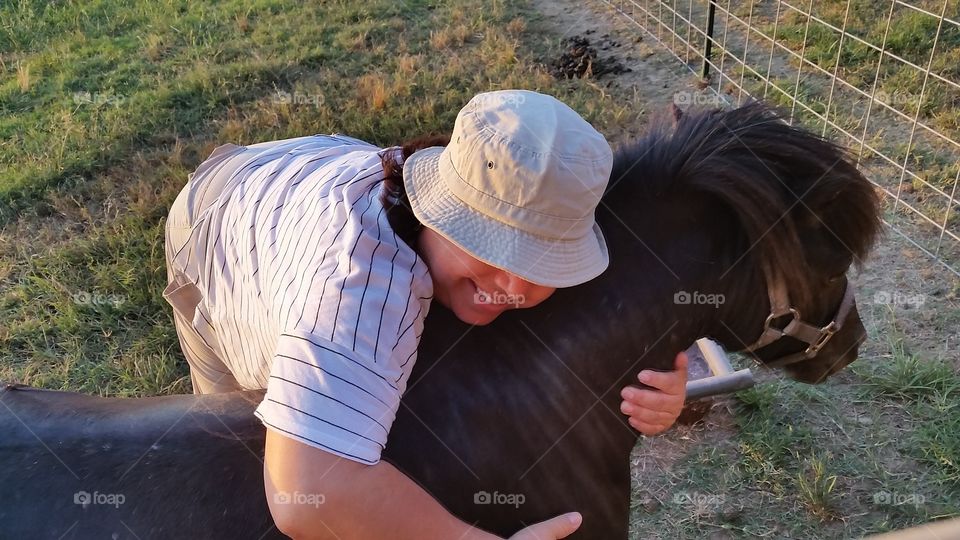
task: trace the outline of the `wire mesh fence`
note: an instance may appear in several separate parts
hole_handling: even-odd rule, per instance
[[[845,145],[855,153],[860,167],[881,192],[884,203],[884,222],[895,232],[960,277],[960,210],[957,189],[960,171],[960,0],[816,0],[775,0],[736,2],[729,0],[675,0],[671,1],[603,0],[662,45],[698,77],[698,91],[674,94],[677,105],[735,105],[747,99],[762,99],[790,111],[791,119]]]

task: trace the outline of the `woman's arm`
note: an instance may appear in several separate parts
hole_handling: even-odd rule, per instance
[[[268,504],[278,529],[295,540],[316,539],[438,539],[487,540],[500,538],[464,523],[452,515],[421,487],[389,463],[381,461],[375,465],[365,465],[304,444],[268,428],[266,438],[264,466],[264,482]],[[514,538],[538,538],[542,540],[554,540],[571,534],[580,525],[564,515],[521,531]]]

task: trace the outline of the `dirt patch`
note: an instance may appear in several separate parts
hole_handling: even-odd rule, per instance
[[[666,109],[678,93],[690,93],[698,91],[698,78],[641,30],[606,4],[598,1],[576,2],[569,0],[531,0],[531,6],[536,15],[532,18],[551,40],[559,39],[560,50],[568,50],[570,38],[586,38],[596,54],[594,64],[619,66],[620,73],[598,75],[596,69],[584,75],[584,79],[594,81],[615,96],[621,96],[624,102],[636,102],[643,109],[636,112],[641,115]],[[613,145],[624,142],[637,134],[641,125],[620,131],[604,134]],[[555,55],[542,61],[549,72],[553,72],[553,63],[558,60]],[[555,40],[552,50],[557,49]]]
[[[590,77],[599,78],[605,75],[618,75],[631,71],[615,58],[598,58],[597,49],[590,45],[589,38],[581,36],[573,36],[564,39],[562,43],[566,47],[561,56],[551,63],[551,74],[558,78],[579,78]],[[601,37],[599,45],[603,51],[620,46],[619,42],[609,39],[608,34]]]

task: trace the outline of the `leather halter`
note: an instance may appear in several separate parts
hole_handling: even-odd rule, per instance
[[[743,351],[751,352],[770,344],[785,336],[789,336],[808,344],[807,348],[803,351],[784,356],[764,364],[769,367],[779,367],[813,359],[832,336],[841,330],[843,322],[847,317],[855,301],[853,288],[846,282],[843,298],[832,320],[823,327],[818,327],[803,321],[798,310],[791,306],[785,284],[779,279],[768,280],[768,293],[770,301],[771,311],[765,321],[763,331],[758,340]],[[791,314],[791,320],[781,329],[772,325],[773,320]]]

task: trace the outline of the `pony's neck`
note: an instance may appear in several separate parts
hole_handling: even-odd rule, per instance
[[[727,272],[723,279],[718,275],[706,276],[706,287],[721,291],[724,300],[715,311],[706,315],[704,322],[705,329],[704,334],[719,342],[729,351],[737,351],[746,347],[759,336],[765,319],[770,308],[764,278],[756,265],[742,261],[730,269],[728,264],[720,273]]]
[[[633,302],[635,308],[624,313],[619,322],[632,328],[635,336],[624,337],[643,350],[644,358],[636,364],[641,368],[670,369],[677,353],[687,348],[699,337],[712,337],[729,350],[740,350],[746,346],[745,338],[757,336],[766,316],[767,303],[764,281],[749,252],[741,258],[744,251],[736,217],[702,197],[663,198],[646,206],[642,214],[634,213],[630,224],[603,215],[601,225],[608,236],[611,250],[620,249],[620,253],[613,252],[611,282],[631,283],[632,297],[645,300]],[[622,381],[635,382],[636,372],[632,373]],[[644,243],[633,249],[624,248],[638,244],[637,238]]]
[[[727,350],[736,351],[749,345],[748,341],[758,336],[768,311],[766,284],[763,273],[751,253],[752,246],[745,245],[736,217],[728,210],[715,208],[708,200],[695,199],[682,202],[682,207],[698,214],[700,218],[684,233],[693,249],[686,255],[688,272],[683,278],[684,283],[691,283],[700,295],[696,300],[700,309],[691,310],[692,325],[698,334],[695,338],[710,337],[721,343]],[[673,264],[679,267],[684,263],[682,259]]]

